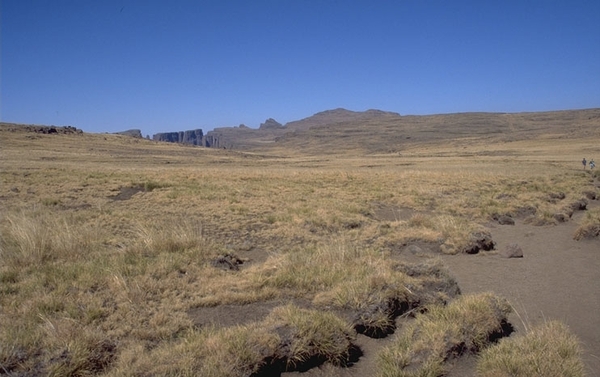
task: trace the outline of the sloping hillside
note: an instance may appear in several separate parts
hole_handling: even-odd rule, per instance
[[[457,145],[478,141],[485,143],[514,141],[541,138],[580,138],[600,136],[600,109],[521,113],[465,113],[419,116],[402,116],[391,113],[377,114],[357,113],[355,117],[342,121],[334,117],[335,121],[327,122],[327,117],[322,115],[286,125],[289,130],[279,137],[272,143],[282,149],[303,151],[307,153],[335,153],[347,151],[361,151],[365,153],[386,153],[398,152],[411,145],[428,143],[451,142]],[[290,125],[294,125],[296,129],[291,129]]]
[[[514,113],[463,113],[420,116],[402,116],[396,113],[377,110],[369,110],[362,112],[356,112],[343,109],[335,109],[317,113],[304,119],[287,123],[281,128],[269,128],[253,129],[242,127],[218,128],[206,134],[213,138],[215,146],[241,150],[262,150],[274,148],[309,153],[334,153],[361,150],[365,153],[383,153],[400,151],[408,144],[437,142],[452,139],[454,143],[474,139],[485,142],[496,141],[512,141],[544,137],[595,137],[599,135],[600,121],[600,109],[572,110],[548,112]]]

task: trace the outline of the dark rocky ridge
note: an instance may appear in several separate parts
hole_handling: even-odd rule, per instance
[[[270,118],[260,125],[259,129],[263,130],[267,130],[272,129],[270,130],[277,129],[281,129],[285,127],[282,124],[271,118]]]
[[[175,132],[161,133],[154,134],[152,139],[156,141],[162,141],[169,142],[202,146],[205,146],[203,142],[204,135],[202,129],[198,129],[194,130],[191,130]]]
[[[115,134],[137,138],[143,138],[142,133],[140,129],[131,129],[129,130],[117,132]]]
[[[56,126],[32,125],[0,122],[0,126],[1,126],[6,130],[12,132],[18,132],[22,131],[43,134],[79,134],[83,133],[83,131],[72,126]]]

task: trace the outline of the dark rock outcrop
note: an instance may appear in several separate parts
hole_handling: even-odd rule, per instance
[[[260,130],[264,130],[271,129],[269,130],[277,129],[281,129],[285,127],[282,124],[271,118],[269,118],[263,123],[261,123],[259,128]]]
[[[128,136],[136,138],[143,138],[142,134],[140,129],[132,129],[124,131],[114,133],[118,135]]]
[[[8,131],[15,132],[23,131],[41,134],[79,134],[83,133],[83,131],[72,126],[58,126],[28,125],[17,124],[7,123],[0,123],[0,125],[5,126],[9,126],[5,129]]]
[[[174,132],[162,133],[154,134],[152,139],[155,141],[159,141],[177,143],[196,145],[203,145],[203,139],[204,135],[202,129],[197,129],[195,130],[190,130],[186,131]]]
[[[207,147],[216,148],[220,148],[222,147],[221,142],[222,138],[220,134],[213,131],[209,131],[204,137],[202,141],[202,146]]]

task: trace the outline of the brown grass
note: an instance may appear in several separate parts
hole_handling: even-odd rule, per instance
[[[377,375],[381,377],[440,376],[446,373],[444,361],[460,356],[465,353],[473,353],[477,352],[489,344],[491,337],[496,333],[502,333],[502,326],[511,310],[510,306],[507,301],[489,294],[482,294],[471,296],[464,296],[454,301],[447,306],[436,305],[429,307],[426,313],[418,315],[415,319],[391,345],[380,351]]]
[[[362,154],[357,150],[331,155],[272,150],[261,153],[186,147],[113,135],[40,135],[0,130],[3,160],[0,181],[0,370],[14,374],[129,375],[140,365],[140,373],[193,375],[203,368],[195,358],[198,347],[222,337],[268,349],[280,341],[281,334],[251,325],[226,329],[196,329],[187,312],[195,307],[250,303],[276,299],[297,299],[332,315],[349,311],[358,317],[339,319],[347,326],[390,327],[397,302],[445,302],[451,300],[452,281],[435,262],[424,267],[406,266],[397,253],[399,246],[411,241],[440,244],[449,253],[461,250],[471,234],[496,213],[517,215],[524,205],[536,209],[533,219],[544,220],[590,189],[590,174],[579,170],[580,151],[597,151],[588,139],[539,139],[488,144],[484,140],[460,146],[432,143],[413,143],[398,153]],[[245,262],[239,272],[214,268],[213,259],[231,253]],[[377,218],[377,208],[406,209],[413,214],[405,218]],[[551,192],[564,192],[564,200],[548,201]],[[236,371],[260,367],[242,360]],[[448,290],[429,297],[431,286]],[[338,356],[324,357],[334,363]]]
[[[477,368],[478,374],[483,377],[506,377],[510,376],[519,377],[580,377],[585,375],[584,366],[581,360],[581,348],[577,339],[564,324],[556,321],[550,321],[531,329],[525,336],[503,339],[497,344],[485,350],[479,357]]]

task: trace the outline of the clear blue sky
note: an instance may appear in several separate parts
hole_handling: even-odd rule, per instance
[[[600,107],[600,0],[567,0],[563,1],[411,0],[382,1],[324,0],[196,0],[1,0],[1,120],[6,122],[71,125],[89,132],[114,132],[137,127],[145,134],[201,128],[206,132],[215,127],[245,125],[256,127],[270,117],[283,123],[304,118],[317,112],[340,107],[361,112],[372,108],[408,114],[427,114],[480,111],[503,112],[540,111]]]

